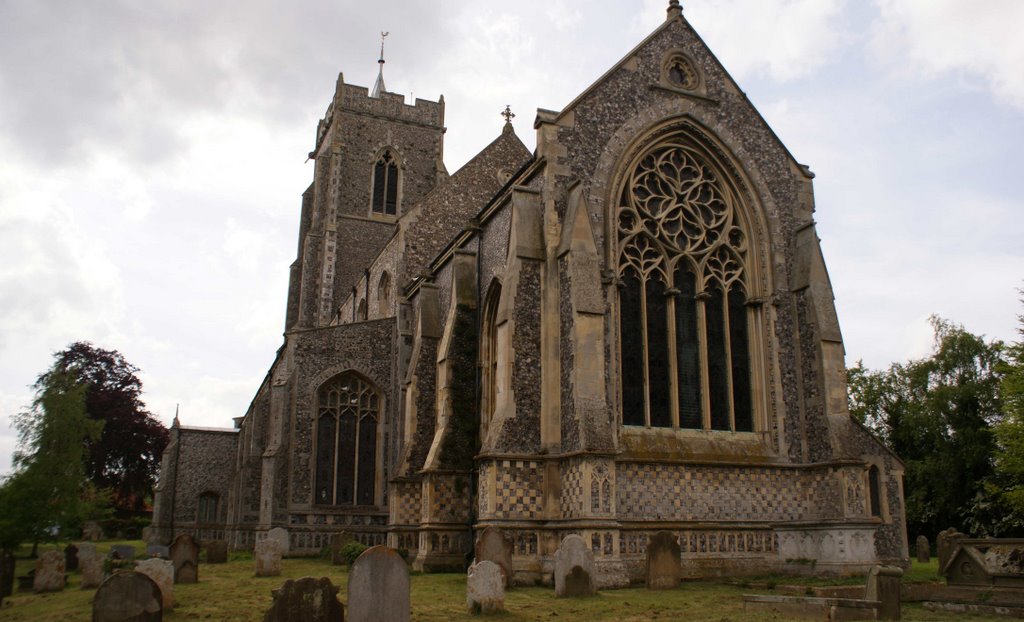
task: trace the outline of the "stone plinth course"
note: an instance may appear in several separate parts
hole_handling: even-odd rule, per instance
[[[498,564],[487,560],[477,562],[470,567],[467,577],[467,608],[472,613],[492,613],[504,610],[504,574]]]
[[[647,573],[646,584],[649,589],[673,589],[678,588],[681,578],[681,569],[680,546],[674,533],[667,531],[659,531],[650,538],[646,546],[647,564]]]
[[[99,554],[94,543],[90,542],[83,542],[78,544],[78,556],[81,575],[81,588],[95,588],[99,586],[103,579],[103,559]]]
[[[554,572],[555,592],[557,597],[584,597],[596,594],[595,569],[593,554],[590,548],[580,535],[572,534],[564,538],[555,555],[555,568]]]
[[[512,559],[513,545],[510,539],[506,538],[501,529],[489,525],[480,533],[475,545],[474,554],[476,562],[490,561],[498,565],[502,572],[503,587],[508,588],[513,582],[513,572]]]
[[[404,560],[396,550],[382,545],[378,545],[365,550],[353,564],[349,573],[347,589],[348,622],[410,622],[410,582],[408,568]]]
[[[916,557],[918,562],[922,563],[926,563],[930,561],[930,548],[928,538],[923,535],[919,535],[916,540]]]
[[[290,549],[290,540],[288,531],[284,528],[276,527],[268,531],[266,535],[267,539],[275,540],[279,545],[282,556],[288,557]]]
[[[173,563],[174,569],[174,583],[197,583],[199,575],[199,546],[189,534],[181,534],[175,538],[170,547],[170,559]]]
[[[337,597],[339,587],[333,585],[328,578],[304,577],[296,580],[288,580],[272,592],[273,602],[270,608],[264,615],[263,622],[344,622],[343,607]]]
[[[136,563],[135,570],[147,576],[155,582],[160,590],[162,598],[162,606],[164,610],[173,608],[174,604],[174,565],[172,561],[158,558],[150,558]]]
[[[269,576],[277,576],[281,574],[282,564],[282,553],[280,545],[278,541],[267,538],[256,542],[254,550],[255,572],[256,576],[262,577]]]
[[[49,551],[44,553],[36,560],[33,581],[33,591],[37,593],[60,591],[65,588],[65,562],[64,553],[60,551]]]
[[[139,572],[131,571],[118,571],[109,577],[100,585],[93,599],[92,622],[161,622],[163,612],[161,592],[157,584],[149,577]]]

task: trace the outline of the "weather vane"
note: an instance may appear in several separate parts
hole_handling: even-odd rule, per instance
[[[383,56],[384,42],[385,38],[389,35],[389,31],[382,31],[381,34],[381,41],[380,60],[383,61]]]
[[[505,119],[507,123],[511,123],[512,118],[516,116],[510,109],[510,105],[506,105],[505,110],[501,114]]]

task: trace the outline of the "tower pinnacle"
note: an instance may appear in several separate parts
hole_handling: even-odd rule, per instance
[[[680,16],[682,12],[682,8],[680,0],[670,0],[668,9],[667,10],[667,19],[671,20]]]

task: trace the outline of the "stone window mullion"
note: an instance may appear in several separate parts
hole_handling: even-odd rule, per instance
[[[711,430],[711,408],[710,404],[708,362],[708,345],[706,325],[706,307],[705,303],[708,297],[707,292],[700,292],[697,296],[697,307],[699,342],[699,349],[701,373],[701,386],[700,397],[702,404],[702,429]]]

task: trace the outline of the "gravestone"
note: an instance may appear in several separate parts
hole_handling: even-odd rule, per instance
[[[157,584],[149,577],[139,572],[131,571],[119,571],[107,578],[100,586],[93,599],[92,622],[161,622],[163,613],[161,592]]]
[[[65,569],[68,573],[79,569],[79,562],[77,554],[79,549],[73,544],[69,544],[64,548],[65,564]]]
[[[901,620],[900,584],[903,573],[901,568],[894,566],[876,566],[869,571],[865,593],[865,600],[875,600],[881,603],[877,612],[877,620]]]
[[[342,554],[342,550],[346,544],[355,540],[350,533],[343,531],[338,533],[333,534],[331,538],[331,561],[332,565],[345,565],[346,561]]]
[[[646,581],[648,589],[674,589],[679,587],[681,576],[681,551],[677,538],[674,533],[667,531],[659,531],[649,539],[646,550],[647,558],[647,577]]]
[[[121,544],[111,546],[111,554],[117,554],[117,559],[121,559],[130,561],[134,561],[135,557],[135,550],[133,546]]]
[[[492,613],[504,610],[504,574],[498,564],[488,560],[475,562],[470,568],[467,577],[467,606],[470,613]]]
[[[474,554],[475,553],[475,562],[490,561],[498,565],[502,572],[503,587],[508,588],[512,583],[514,576],[512,562],[513,544],[510,539],[506,538],[501,529],[489,525],[481,533],[476,542]]]
[[[38,558],[35,564],[33,584],[33,593],[61,591],[65,586],[65,575],[64,554],[59,551],[47,551]]]
[[[286,557],[288,556],[290,549],[290,540],[288,531],[283,528],[278,527],[272,529],[267,532],[267,538],[277,541],[282,555]]]
[[[13,587],[15,575],[15,559],[13,553],[6,549],[0,549],[0,604],[2,604],[4,598],[10,596],[13,592]]]
[[[199,571],[199,546],[189,534],[181,534],[175,538],[170,547],[170,559],[173,563],[174,569],[174,583],[197,583]]]
[[[921,563],[928,563],[930,560],[930,549],[929,542],[926,536],[922,535],[919,535],[916,540],[916,553],[917,561]]]
[[[81,588],[95,588],[99,586],[103,579],[103,560],[97,551],[96,545],[90,542],[83,542],[78,544],[78,556],[81,574]]]
[[[328,578],[305,577],[295,580],[288,580],[277,589],[272,590],[273,600],[271,607],[264,616],[263,622],[344,622],[343,608],[337,597],[339,587],[332,584]]]
[[[142,540],[148,544],[159,544],[159,540],[157,530],[151,526],[148,526],[142,529],[141,536]]]
[[[555,555],[555,569],[554,574],[556,597],[572,597],[591,596],[596,594],[594,575],[595,569],[593,554],[590,548],[580,535],[571,534],[565,537]]]
[[[169,559],[170,557],[169,547],[151,543],[146,545],[146,557],[152,558]]]
[[[226,563],[228,559],[228,549],[226,541],[222,540],[213,540],[206,544],[206,563],[217,564]]]
[[[945,575],[945,568],[957,546],[957,541],[965,537],[965,535],[960,533],[952,527],[939,533],[937,538],[938,571],[940,575]]]
[[[152,558],[135,563],[135,570],[147,576],[155,582],[160,590],[162,598],[162,609],[167,610],[173,608],[174,602],[173,590],[174,582],[174,565],[172,561],[164,559],[155,558]]]
[[[382,545],[378,545],[369,548],[361,554],[353,564],[349,574],[347,589],[347,605],[349,622],[410,622],[410,584],[408,568],[404,560],[396,550]]]
[[[82,529],[82,536],[83,540],[94,542],[99,541],[103,536],[102,529],[99,524],[93,521],[84,522]]]
[[[282,564],[282,555],[280,545],[277,541],[268,538],[256,541],[254,550],[255,574],[260,577],[267,576],[277,576],[281,574]]]

